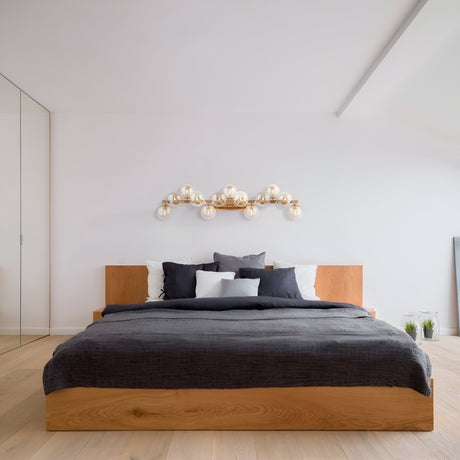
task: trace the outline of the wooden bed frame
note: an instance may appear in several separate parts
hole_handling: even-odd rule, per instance
[[[411,389],[395,387],[312,387],[221,389],[135,389],[85,388],[77,387],[54,392],[46,396],[47,416],[47,430],[406,430],[433,431],[433,395],[429,398]],[[318,266],[316,285],[317,294],[324,300],[348,302],[362,306],[362,266]],[[147,296],[147,268],[143,266],[106,266],[106,304],[125,304],[143,302]]]

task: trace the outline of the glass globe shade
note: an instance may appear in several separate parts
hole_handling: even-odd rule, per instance
[[[284,206],[289,205],[292,200],[292,196],[291,194],[287,192],[282,192],[278,197],[278,203]]]
[[[191,194],[190,199],[192,205],[197,207],[202,205],[205,201],[204,197],[201,193],[201,192],[196,191]]]
[[[194,191],[193,187],[189,184],[185,184],[187,185],[182,186],[180,190],[181,195],[186,199],[190,199],[191,196]]]
[[[169,193],[167,200],[169,205],[175,206],[179,204],[182,198],[183,197],[179,194],[177,193],[171,193],[170,195]]]
[[[204,219],[208,220],[214,218],[216,214],[216,210],[214,206],[210,205],[206,205],[201,207],[201,215]]]
[[[267,186],[266,191],[271,199],[276,199],[280,193],[280,188],[278,185],[274,184],[271,184]]]
[[[246,207],[243,211],[244,214],[246,218],[251,219],[255,218],[259,213],[259,210],[255,205],[251,204],[247,206]]]
[[[165,220],[163,219],[167,219],[171,215],[172,211],[171,207],[166,204],[163,205],[158,208],[158,209],[156,213],[159,218]]]
[[[225,195],[221,192],[219,192],[215,194],[211,197],[214,206],[221,206],[225,205],[226,199]]]
[[[263,192],[256,194],[255,202],[257,205],[262,207],[267,205],[270,201],[270,199],[267,193]]]
[[[235,197],[235,204],[239,207],[243,207],[247,205],[249,200],[248,194],[246,192],[242,191],[238,191]]]
[[[302,217],[303,213],[303,212],[302,208],[298,205],[294,203],[290,205],[288,209],[288,216],[292,219],[298,219]]]
[[[225,186],[224,186],[222,191],[226,198],[231,198],[231,199],[235,198],[236,195],[238,191],[236,187],[236,186],[230,184]]]

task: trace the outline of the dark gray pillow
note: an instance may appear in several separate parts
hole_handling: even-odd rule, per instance
[[[282,297],[287,298],[302,299],[297,283],[295,275],[295,267],[290,268],[280,269],[265,269],[243,268],[240,269],[240,277],[243,278],[252,278],[250,279],[260,278],[260,282],[258,291],[258,295],[261,296]]]
[[[258,268],[265,269],[265,251],[257,255],[248,255],[240,257],[236,256],[226,255],[215,252],[214,255],[214,262],[219,262],[219,267],[218,271],[224,271],[235,272],[236,274],[235,278],[239,278],[239,269],[247,267],[254,268]]]
[[[196,297],[196,270],[212,271],[216,272],[218,268],[218,263],[199,264],[195,265],[181,264],[170,262],[163,262],[164,280],[163,290],[164,294],[164,300],[187,298],[192,298]]]
[[[244,279],[240,278],[241,279],[224,279],[220,282],[222,283],[221,297],[239,297],[258,296],[258,290],[260,282],[260,279]]]

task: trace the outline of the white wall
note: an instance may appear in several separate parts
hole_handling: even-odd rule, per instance
[[[54,114],[52,120],[52,332],[58,333],[72,332],[90,323],[92,310],[104,305],[104,264],[141,264],[148,258],[160,260],[190,255],[197,262],[210,260],[214,250],[235,255],[267,251],[267,263],[277,257],[303,263],[364,265],[364,303],[377,309],[380,318],[399,326],[402,312],[424,309],[437,309],[444,333],[455,333],[457,321],[453,270],[452,237],[460,232],[460,215],[458,211],[460,159],[457,146],[384,120],[340,120],[331,115],[209,112],[204,113],[147,115],[123,114]],[[208,197],[227,183],[233,183],[253,196],[268,183],[275,182],[299,199],[304,209],[303,221],[288,221],[282,209],[274,207],[264,208],[256,221],[247,221],[239,213],[222,212],[211,222],[203,221],[195,208],[182,207],[166,222],[158,221],[152,214],[163,198],[188,181]]]

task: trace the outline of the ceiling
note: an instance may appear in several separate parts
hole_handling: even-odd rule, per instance
[[[194,111],[337,112],[363,76],[420,1],[416,0],[100,0],[0,0],[0,71],[53,112],[119,112]],[[429,0],[347,108],[344,117],[385,109],[396,116],[414,118],[414,111],[425,121],[432,115],[441,125],[444,118],[460,120],[460,93],[456,84],[460,79],[460,2],[456,0]],[[446,107],[441,100],[448,102],[454,98],[458,117],[445,115]]]
[[[428,0],[397,42],[388,53],[350,104],[345,110],[344,117],[363,116],[382,112],[422,129],[434,133],[460,145],[460,0]]]
[[[138,112],[162,110],[287,111],[334,112],[367,66],[415,4],[415,0],[166,0],[161,1],[151,0],[0,0],[0,71],[54,112]]]

